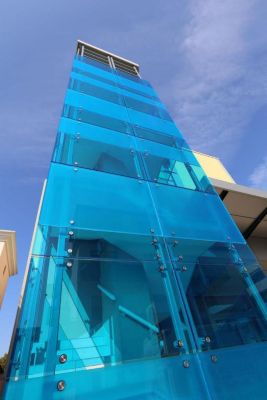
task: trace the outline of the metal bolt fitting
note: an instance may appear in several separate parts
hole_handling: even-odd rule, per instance
[[[182,269],[183,272],[186,272],[187,271],[187,267],[185,266],[183,266]]]
[[[70,254],[71,254],[73,250],[70,248],[66,251]]]
[[[72,225],[76,222],[73,220],[68,221],[71,223],[69,224],[73,224]]]
[[[160,265],[159,267],[159,271],[162,272],[164,272],[166,268],[165,267],[164,265]]]
[[[72,231],[70,231],[68,232],[69,236],[73,236],[74,234],[74,232]]]
[[[177,345],[178,343],[178,347],[180,347],[180,348],[184,346],[183,341],[182,340],[178,340]]]
[[[183,260],[183,256],[181,254],[178,258],[178,260]]]
[[[59,391],[63,391],[65,388],[65,381],[64,380],[60,380],[59,382],[58,380],[57,387],[58,392]]]
[[[187,360],[184,360],[183,363],[183,367],[185,368],[189,368],[190,364],[191,363]]]
[[[218,360],[217,356],[215,355],[211,355],[211,361],[214,363],[216,363]]]
[[[71,268],[73,264],[71,263],[73,262],[68,261],[66,264],[67,267],[70,268]]]
[[[67,355],[65,354],[61,354],[59,357],[59,361],[62,365],[63,364],[67,361]]]
[[[207,343],[211,343],[211,338],[208,336],[205,337],[205,342]]]

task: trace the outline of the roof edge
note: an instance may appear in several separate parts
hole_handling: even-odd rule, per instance
[[[242,185],[235,183],[231,183],[217,179],[213,178],[209,178],[213,186],[221,188],[230,191],[242,193],[253,196],[265,199],[267,199],[267,192],[263,190],[258,189]]]
[[[77,50],[79,45],[87,46],[88,47],[103,53],[108,56],[110,56],[118,59],[119,60],[120,60],[133,65],[134,66],[139,70],[139,64],[136,63],[132,61],[117,55],[113,53],[107,51],[103,49],[90,44],[86,42],[82,41],[78,39],[77,42],[77,46],[76,50]]]

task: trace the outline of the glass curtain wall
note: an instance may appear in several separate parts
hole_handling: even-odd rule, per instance
[[[249,398],[241,386],[239,374],[228,376],[226,365],[245,358],[252,360],[254,353],[267,354],[264,343],[267,339],[266,279],[256,260],[168,112],[149,83],[138,76],[124,73],[103,63],[77,55],[74,60],[59,126],[31,257],[25,292],[8,371],[5,399],[88,399],[226,399],[225,383],[234,385],[229,399]],[[242,365],[242,380],[252,372]]]

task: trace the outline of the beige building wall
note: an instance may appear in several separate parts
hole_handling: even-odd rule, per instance
[[[8,282],[9,277],[17,273],[17,266],[16,245],[16,241],[15,232],[13,231],[0,230],[0,307],[1,307]]]
[[[246,229],[267,206],[267,193],[265,192],[238,185],[218,158],[194,151],[194,153],[197,159],[219,194],[223,192],[227,192],[227,195],[223,201],[226,207],[242,233],[245,232]],[[254,231],[247,241],[263,268],[267,272],[267,215],[264,218]]]
[[[212,178],[224,181],[230,183],[235,183],[234,179],[232,177],[219,159],[219,158],[194,151],[194,154],[201,166],[208,176],[210,178]]]
[[[9,276],[8,269],[8,265],[6,248],[5,243],[1,242],[0,243],[0,307],[1,307],[3,299],[7,284]]]

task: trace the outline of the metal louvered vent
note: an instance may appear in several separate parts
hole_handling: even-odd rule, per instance
[[[138,75],[138,71],[135,65],[129,63],[122,60],[118,59],[114,57],[113,58],[114,64],[116,69],[120,70],[124,72],[129,73],[133,75]]]
[[[109,59],[107,55],[95,50],[90,48],[84,47],[84,52],[83,56],[90,58],[96,61],[104,63],[108,65],[109,65]]]
[[[110,66],[111,68],[116,69],[130,75],[139,76],[139,65],[133,62],[123,58],[101,49],[79,40],[77,44],[76,54]]]

